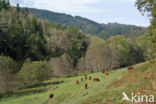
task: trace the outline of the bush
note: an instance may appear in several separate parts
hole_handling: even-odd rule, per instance
[[[30,85],[42,82],[42,81],[47,79],[52,75],[52,71],[49,67],[49,65],[47,61],[30,61],[29,59],[27,60],[26,60],[22,67],[20,73],[19,71],[18,76],[19,80],[23,82],[24,84],[24,86]]]
[[[4,70],[8,70],[6,71],[13,73],[17,71],[18,69],[18,65],[12,58],[5,56],[0,56],[0,66],[4,68],[6,69]]]
[[[15,74],[12,74],[17,71],[18,67],[16,66],[18,66],[16,62],[12,59],[10,57],[4,56],[0,56],[0,94],[1,94],[5,93],[10,92],[16,88],[17,87],[16,83],[17,85],[16,77],[15,79]]]

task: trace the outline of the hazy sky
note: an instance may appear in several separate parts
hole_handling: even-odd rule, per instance
[[[135,1],[137,0],[10,0],[11,4],[14,5],[18,2],[22,7],[30,7],[35,8],[44,9],[56,12],[70,14],[74,16],[78,15],[84,17],[88,18],[97,22],[102,23],[115,22],[127,24],[132,24],[142,26],[147,26],[150,24],[149,19],[148,17],[144,16],[142,16],[135,6]]]

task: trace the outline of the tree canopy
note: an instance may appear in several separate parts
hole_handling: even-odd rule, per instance
[[[148,30],[148,34],[150,38],[150,42],[151,41],[154,48],[156,48],[156,1],[154,0],[137,0],[136,3],[137,6],[139,11],[143,14],[148,13],[149,17],[151,17],[151,25]]]

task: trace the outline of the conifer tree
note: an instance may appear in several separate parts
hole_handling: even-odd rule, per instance
[[[18,2],[16,8],[17,12],[21,12],[20,11],[19,3]]]

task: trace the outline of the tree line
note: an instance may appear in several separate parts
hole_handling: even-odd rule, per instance
[[[138,26],[132,25],[128,25],[116,23],[100,24],[88,19],[78,16],[72,17],[74,16],[64,14],[62,13],[56,13],[51,11],[45,10],[36,9],[32,8],[28,8],[29,12],[34,14],[37,18],[41,18],[49,20],[52,23],[58,23],[65,24],[67,26],[74,26],[80,29],[85,32],[95,36],[98,36],[104,39],[108,39],[110,37],[118,34],[124,36],[126,38],[134,39],[138,37],[139,36],[143,35],[147,30],[147,28],[145,27]]]

